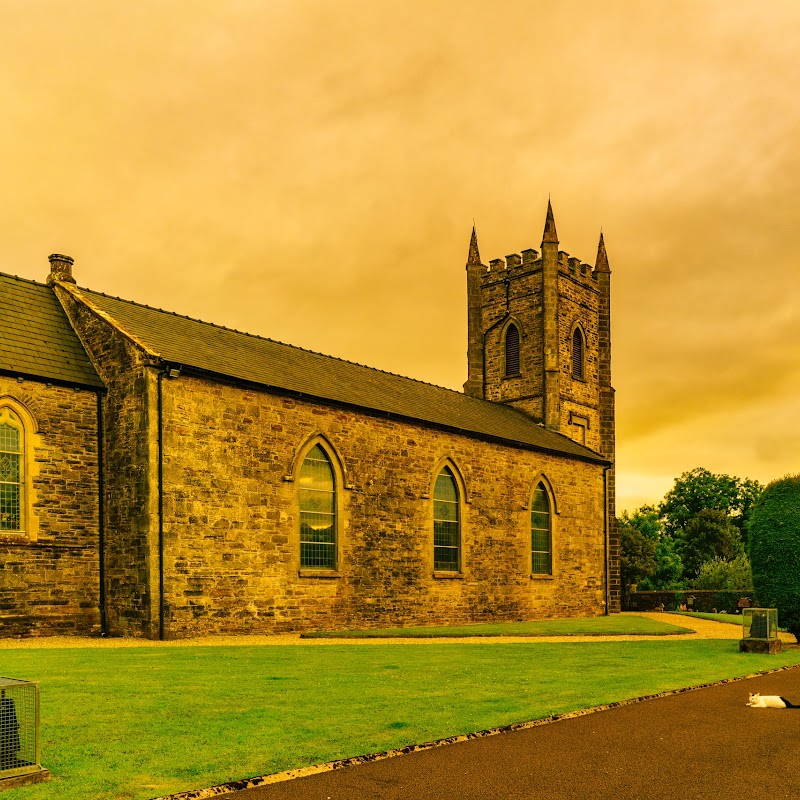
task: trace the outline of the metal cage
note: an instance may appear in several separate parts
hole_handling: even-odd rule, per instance
[[[779,640],[778,629],[778,620],[777,609],[771,608],[743,608],[742,613],[742,623],[743,627],[742,634],[743,640]]]
[[[0,676],[0,780],[41,771],[40,760],[39,729],[39,683]]]

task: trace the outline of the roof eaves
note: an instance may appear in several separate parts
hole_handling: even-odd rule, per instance
[[[17,370],[11,370],[0,367],[0,374],[19,379],[28,380],[40,383],[50,384],[62,386],[70,388],[77,388],[89,390],[95,392],[99,391],[103,392],[107,391],[105,384],[101,382],[95,384],[86,382],[76,379],[60,378]]]

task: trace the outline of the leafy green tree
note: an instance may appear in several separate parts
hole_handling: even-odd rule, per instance
[[[704,509],[697,513],[676,536],[676,545],[684,566],[684,575],[691,578],[697,576],[702,564],[717,557],[729,562],[745,552],[739,529],[733,524],[730,518],[724,511],[713,509]]]
[[[656,544],[655,558],[657,566],[656,571],[652,576],[643,579],[640,586],[641,589],[663,590],[675,590],[687,588],[687,582],[684,578],[684,566],[674,540],[666,535],[661,535]]]
[[[751,528],[750,556],[752,565],[753,581],[757,602],[764,607],[774,607],[778,609],[779,624],[784,626],[800,641],[800,569],[798,562],[800,555],[800,474],[774,481],[767,486],[753,510]]]
[[[623,586],[626,592],[631,584],[638,583],[645,577],[651,575],[656,571],[655,552],[656,542],[645,535],[638,529],[623,518],[620,522],[620,567]]]
[[[652,505],[644,505],[632,512],[624,512],[620,518],[621,525],[631,526],[655,543],[654,557],[656,568],[652,574],[641,577],[639,581],[639,588],[653,590],[687,588],[683,578],[683,565],[673,540],[665,534],[658,510]]]
[[[676,478],[674,485],[665,496],[658,508],[667,534],[676,538],[701,511],[712,510],[724,512],[738,529],[743,542],[747,542],[747,524],[753,507],[764,488],[756,481],[734,477],[724,474],[715,474],[704,468],[695,468]]]
[[[630,525],[636,528],[646,536],[654,541],[661,537],[663,533],[663,526],[661,522],[658,509],[652,505],[644,505],[631,512],[624,511],[620,518],[620,522]]]
[[[741,554],[731,561],[726,560],[717,556],[701,565],[697,577],[693,582],[693,588],[700,589],[748,592],[753,591],[751,563],[745,554]]]

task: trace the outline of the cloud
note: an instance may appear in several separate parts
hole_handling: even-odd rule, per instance
[[[626,0],[605,3],[413,0],[407,2],[196,0],[189,15],[183,5],[144,0],[134,4],[11,0],[3,4],[0,144],[6,156],[0,191],[0,269],[42,281],[50,251],[70,253],[82,285],[456,388],[465,380],[465,261],[471,221],[476,220],[484,260],[540,245],[547,194],[552,196],[562,248],[592,263],[602,225],[613,271],[613,338],[621,492],[650,497],[666,476],[699,464],[758,478],[786,468],[800,371],[795,254],[800,250],[797,214],[800,63],[794,39],[800,8],[795,2],[676,0],[668,8]]]

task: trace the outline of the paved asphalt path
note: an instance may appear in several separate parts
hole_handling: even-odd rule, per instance
[[[800,798],[800,710],[753,709],[746,706],[749,691],[783,695],[800,706],[800,666],[782,672],[621,707],[516,732],[505,733],[292,780],[216,796],[215,800],[525,800],[721,800],[774,800],[778,798]]]

